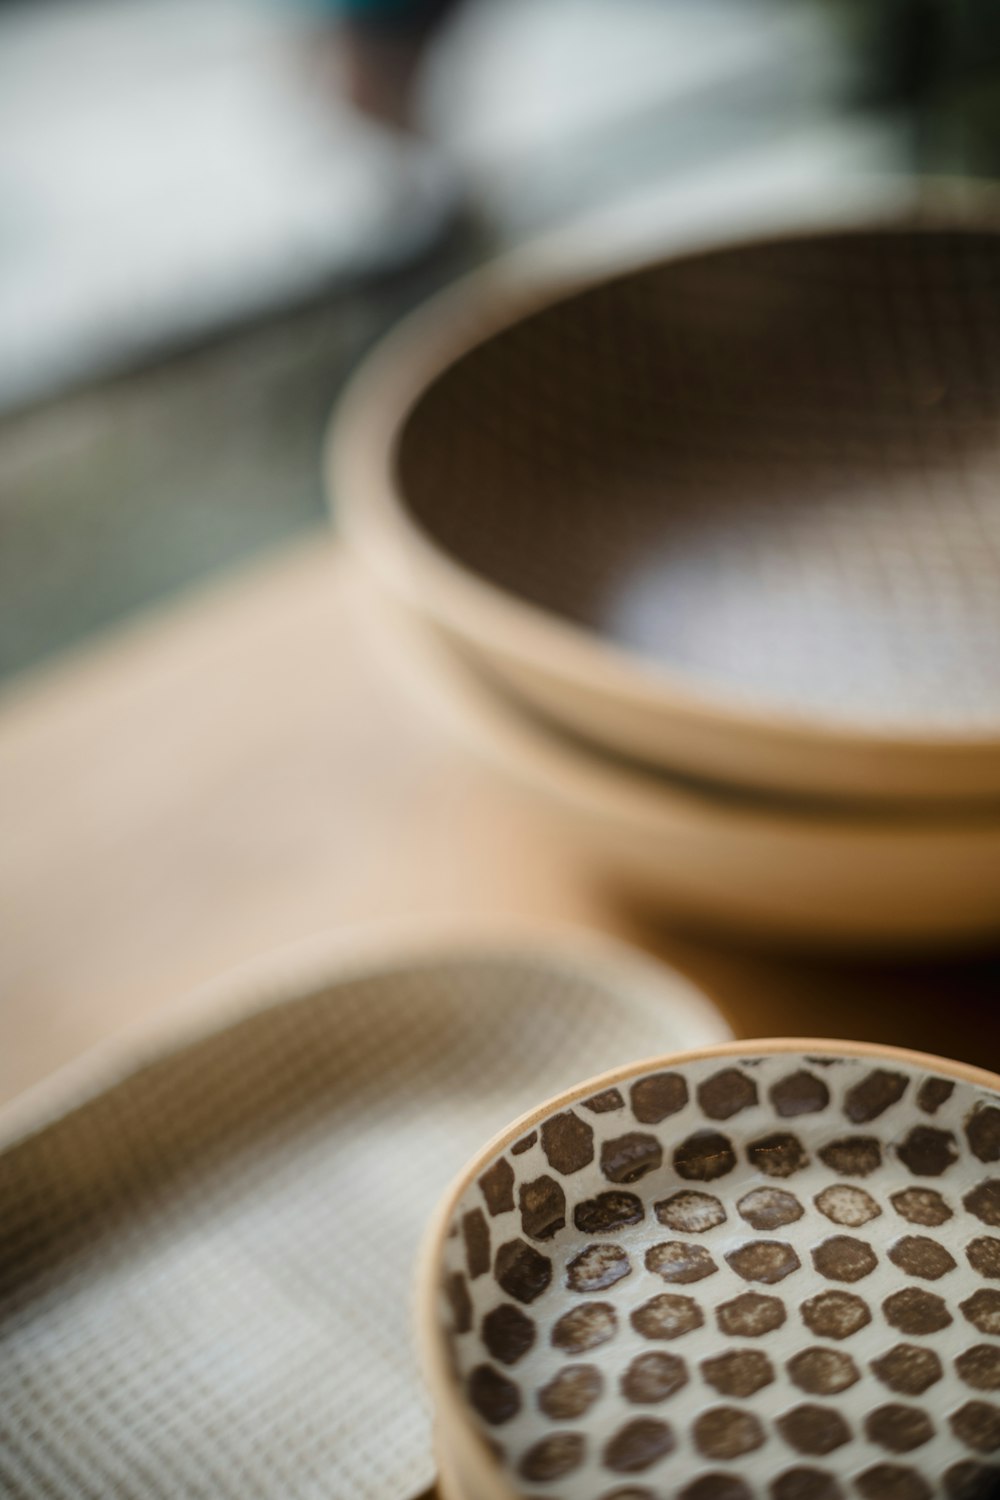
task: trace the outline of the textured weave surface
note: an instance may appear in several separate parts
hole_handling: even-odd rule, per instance
[[[414,517],[446,552],[494,584],[677,673],[695,690],[748,705],[901,731],[981,732],[1000,723],[1000,671],[995,643],[1000,632],[1000,236],[987,232],[899,231],[821,237],[727,250],[658,265],[585,291],[511,326],[456,361],[418,402],[404,430],[399,456],[403,495]]]
[[[528,955],[424,960],[404,970],[363,970],[267,1007],[152,1062],[4,1150],[0,1158],[0,1494],[13,1497],[329,1497],[401,1500],[432,1481],[428,1420],[411,1351],[409,1302],[415,1252],[433,1202],[468,1155],[514,1114],[578,1077],[636,1056],[719,1038],[723,1025],[679,984],[638,965]]]

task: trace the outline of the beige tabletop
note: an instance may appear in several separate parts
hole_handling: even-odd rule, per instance
[[[0,1102],[123,1027],[163,1009],[206,980],[271,948],[327,930],[401,918],[521,916],[582,923],[620,935],[668,959],[709,991],[742,1035],[793,1033],[887,1040],[1000,1068],[1000,955],[857,962],[751,951],[720,936],[687,934],[628,910],[560,846],[533,806],[464,754],[385,665],[352,608],[353,578],[339,544],[322,535],[189,598],[18,684],[0,702]]]

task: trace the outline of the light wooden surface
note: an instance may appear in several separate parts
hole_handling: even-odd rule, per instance
[[[674,963],[713,995],[741,1035],[802,1033],[876,1039],[939,1051],[986,1067],[1000,1067],[1000,955],[874,964],[751,952],[720,937],[686,935],[627,909],[559,845],[531,803],[465,757],[383,662],[352,609],[350,567],[337,544],[323,535],[186,600],[16,686],[0,704],[0,1100],[8,1099],[122,1027],[164,1008],[217,973],[287,941],[383,919],[517,915],[587,924],[632,940]]]

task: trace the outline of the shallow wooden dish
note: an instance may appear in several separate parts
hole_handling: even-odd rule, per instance
[[[437,1416],[437,1442],[448,1500],[498,1500],[558,1494],[564,1500],[892,1500],[986,1500],[1000,1485],[1000,1325],[1000,1077],[944,1060],[896,1049],[823,1041],[741,1042],[647,1061],[592,1079],[527,1113],[477,1154],[447,1195],[427,1240],[419,1282],[421,1350]]]
[[[657,765],[740,786],[851,801],[1000,800],[1000,244],[992,202],[977,197],[974,210],[929,207],[905,219],[675,254],[618,275],[559,280],[525,253],[448,293],[391,338],[359,377],[334,426],[329,484],[348,533],[385,582],[544,713],[606,747]]]
[[[610,890],[666,915],[761,940],[844,947],[924,947],[965,942],[1000,931],[1000,816],[941,809],[932,813],[844,813],[757,799],[637,769],[551,728],[462,658],[445,637],[430,630],[420,618],[370,589],[357,589],[358,614],[406,683],[472,751],[534,798],[553,829]]]

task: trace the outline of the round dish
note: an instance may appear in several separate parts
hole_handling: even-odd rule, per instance
[[[356,601],[365,621],[414,688],[473,751],[536,798],[560,836],[572,843],[599,879],[652,908],[759,939],[858,947],[921,946],[968,941],[1000,930],[1000,816],[948,814],[844,815],[758,801],[638,770],[550,729],[497,689],[417,617],[359,587]]]
[[[1000,344],[987,334],[1000,317],[1000,240],[993,200],[977,194],[972,210],[928,208],[910,218],[679,254],[616,276],[554,286],[547,259],[534,275],[530,253],[471,279],[393,335],[344,399],[330,448],[330,486],[348,534],[387,584],[535,706],[601,745],[661,767],[753,789],[887,803],[1000,800]]]
[[[476,1155],[440,1208],[425,1250],[419,1284],[421,1349],[433,1399],[449,1500],[497,1500],[557,1494],[567,1500],[913,1500],[994,1495],[1000,1480],[1000,1188],[1000,1077],[923,1054],[840,1042],[781,1040],[739,1043],[634,1064],[581,1085],[524,1116]]]

